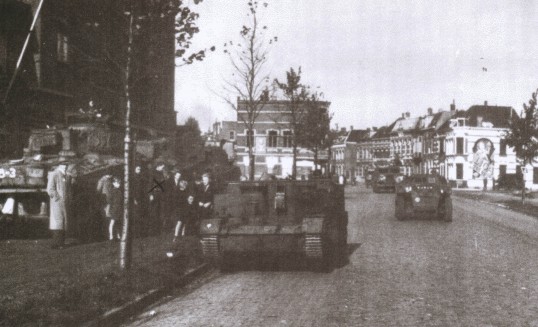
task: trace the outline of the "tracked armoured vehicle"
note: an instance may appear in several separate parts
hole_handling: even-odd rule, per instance
[[[217,262],[222,268],[228,266],[231,256],[254,254],[258,257],[271,254],[281,255],[293,253],[303,256],[316,268],[327,268],[331,264],[347,257],[347,214],[344,203],[344,190],[342,185],[338,185],[330,180],[319,179],[307,181],[293,181],[277,180],[253,182],[236,182],[228,184],[226,192],[215,195],[213,218],[201,221],[200,234],[203,253],[206,259]]]
[[[48,174],[62,161],[68,161],[68,174],[72,176],[72,201],[69,225],[66,235],[84,241],[91,241],[103,237],[102,227],[103,221],[101,213],[102,209],[96,189],[97,182],[104,174],[111,174],[119,177],[123,176],[123,135],[120,130],[111,127],[104,123],[77,121],[64,128],[38,129],[32,131],[29,140],[28,147],[24,149],[23,159],[0,161],[0,223],[4,231],[10,227],[33,223],[48,226],[50,199],[46,191]],[[153,155],[157,154],[148,142],[142,142],[142,150]],[[14,235],[18,237],[25,237],[25,235]]]

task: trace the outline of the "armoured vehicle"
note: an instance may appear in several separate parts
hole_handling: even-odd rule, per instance
[[[344,187],[326,179],[315,179],[306,181],[272,180],[252,182],[237,182],[229,183],[225,192],[215,195],[212,218],[201,221],[200,234],[204,258],[216,261],[223,268],[228,264],[231,256],[254,254],[261,256],[268,254],[295,254],[304,255],[310,264],[317,269],[324,269],[345,258],[347,253],[347,215],[344,204]]]
[[[444,177],[436,174],[418,174],[407,177],[396,186],[395,215],[398,220],[402,220],[413,217],[419,213],[429,213],[438,218],[447,221],[452,221],[452,210],[451,187]]]
[[[0,161],[0,220],[10,226],[33,222],[48,226],[50,200],[46,191],[48,174],[55,169],[59,161],[68,161],[68,174],[72,176],[72,209],[67,236],[77,238],[83,241],[94,240],[105,234],[101,231],[102,224],[101,209],[96,190],[97,181],[105,174],[123,175],[123,158],[122,154],[123,134],[105,123],[93,122],[76,122],[64,128],[37,129],[31,131],[28,147],[24,149],[23,159]],[[143,142],[143,149],[147,150],[148,145]]]
[[[400,168],[396,166],[391,166],[389,167],[379,167],[374,170],[371,181],[372,189],[374,193],[378,193],[384,191],[394,192],[396,184],[403,179],[403,175],[400,172]]]

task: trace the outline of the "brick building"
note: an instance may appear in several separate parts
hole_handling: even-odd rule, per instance
[[[248,144],[252,144],[255,158],[255,177],[258,178],[265,174],[272,174],[280,178],[286,178],[292,174],[293,157],[291,119],[287,100],[271,100],[266,103],[257,118],[252,134],[248,133],[247,128],[242,117],[247,114],[246,107],[246,101],[238,99],[237,121],[227,121],[217,124],[218,138],[233,143],[235,147],[235,161],[244,177],[249,176],[249,167]],[[297,178],[306,178],[314,168],[314,155],[312,151],[302,147],[298,147],[297,156]],[[328,110],[331,102],[320,101],[319,105]],[[319,156],[323,158],[323,153]]]

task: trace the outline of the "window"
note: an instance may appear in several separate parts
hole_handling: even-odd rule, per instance
[[[277,141],[278,135],[277,131],[269,131],[268,134],[267,146],[270,147],[277,147]]]
[[[445,141],[442,137],[440,140],[439,138],[439,151],[440,153],[444,153],[445,151]]]
[[[456,165],[456,179],[460,180],[463,179],[463,164],[459,163],[457,164]]]
[[[283,147],[289,148],[292,147],[292,135],[291,131],[284,131],[283,134]]]
[[[247,147],[253,147],[255,146],[254,141],[254,131],[247,131],[246,134],[246,139]]]
[[[229,135],[229,139],[231,140],[235,140],[235,131],[230,131]]]
[[[534,167],[533,170],[533,184],[538,184],[538,167]]]
[[[67,63],[69,60],[69,55],[68,57],[69,52],[68,39],[67,35],[66,35],[61,32],[60,31],[57,35],[57,60],[60,62]]]
[[[459,137],[457,138],[456,139],[456,154],[463,154],[464,152],[464,139],[460,137]]]
[[[507,147],[506,140],[502,139],[500,141],[500,155],[502,156],[506,156],[506,151]]]

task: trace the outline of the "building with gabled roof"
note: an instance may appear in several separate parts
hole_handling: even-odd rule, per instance
[[[486,101],[483,105],[474,105],[465,111],[458,111],[439,128],[439,135],[444,141],[444,165],[441,170],[444,175],[458,186],[463,186],[473,188],[483,188],[486,179],[487,188],[493,188],[494,181],[508,174],[515,174],[519,168],[515,154],[511,148],[504,143],[504,136],[508,129],[510,119],[518,116],[516,111],[512,108],[507,106],[490,106]]]

